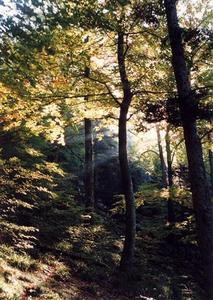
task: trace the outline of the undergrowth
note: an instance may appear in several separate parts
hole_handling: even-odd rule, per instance
[[[50,300],[85,299],[119,299],[120,295],[126,299],[135,299],[136,296],[151,297],[158,299],[171,299],[182,292],[182,299],[191,299],[193,289],[197,292],[196,282],[192,280],[193,268],[192,264],[197,258],[194,230],[194,221],[191,215],[190,194],[187,190],[174,188],[170,192],[178,218],[177,222],[168,226],[166,214],[166,206],[169,190],[160,189],[155,185],[142,186],[140,191],[136,194],[137,220],[137,230],[135,264],[134,275],[126,280],[119,280],[118,269],[124,238],[124,203],[122,195],[117,196],[117,200],[110,214],[101,216],[94,212],[87,212],[84,206],[77,198],[72,178],[59,164],[47,161],[45,151],[38,151],[32,147],[26,148],[28,157],[23,161],[23,154],[1,160],[0,193],[0,299],[4,300],[27,299],[46,299]],[[183,214],[182,206],[189,208],[188,215]],[[184,266],[184,259],[188,261],[189,271]],[[182,285],[187,282],[185,290]],[[184,298],[188,292],[188,298]]]

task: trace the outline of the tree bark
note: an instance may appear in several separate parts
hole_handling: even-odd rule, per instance
[[[170,222],[170,223],[175,221],[174,207],[172,198],[171,193],[171,189],[173,185],[173,180],[172,161],[171,147],[170,134],[170,127],[171,126],[167,125],[165,138],[166,144],[167,162],[167,166],[168,184],[169,194],[167,202],[168,208],[168,222]]]
[[[85,188],[86,206],[89,207],[94,208],[94,171],[93,152],[93,137],[92,120],[85,118],[84,122],[85,128],[85,178],[84,180]]]
[[[130,274],[133,264],[135,243],[136,221],[135,210],[134,195],[132,181],[129,166],[127,148],[127,116],[129,108],[131,103],[132,97],[130,83],[127,76],[125,62],[124,38],[124,34],[122,32],[118,32],[117,53],[118,64],[119,68],[119,72],[122,85],[123,93],[123,99],[120,105],[119,126],[119,158],[121,174],[122,181],[123,191],[125,197],[126,213],[126,225],[124,246],[121,258],[120,265],[120,271]]]
[[[211,187],[212,194],[213,196],[213,156],[212,151],[210,148],[208,152],[209,156],[210,173]]]
[[[94,176],[94,167],[93,146],[93,127],[92,120],[87,118],[84,119],[85,135],[85,175],[84,180],[85,190],[86,206],[92,208],[90,209],[94,209],[95,204],[94,195],[94,183],[95,185]],[[89,66],[85,66],[85,77],[88,78],[90,74],[90,68]],[[89,37],[88,35],[85,39],[85,43],[89,42]],[[88,101],[88,97],[85,97],[85,101]],[[88,65],[90,62],[90,57],[88,60]]]
[[[161,165],[162,181],[163,187],[166,188],[167,188],[167,170],[164,158],[162,145],[161,141],[160,130],[158,125],[156,125],[157,139],[159,152],[159,156]]]
[[[172,52],[172,63],[174,71],[179,99],[179,104],[184,134],[188,163],[192,195],[193,205],[195,213],[198,243],[203,261],[203,270],[205,275],[206,293],[206,299],[213,299],[213,203],[211,200],[209,190],[203,159],[201,143],[198,135],[196,126],[195,103],[192,92],[189,77],[182,41],[181,30],[179,26],[175,0],[165,0],[165,5],[167,18],[167,22]]]
[[[213,195],[213,156],[212,151],[210,148],[208,152],[209,159],[210,175],[211,191],[212,197]],[[208,135],[210,146],[211,144],[211,140],[212,142],[211,135],[210,133],[209,136]]]

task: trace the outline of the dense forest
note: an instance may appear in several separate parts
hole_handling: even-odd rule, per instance
[[[212,2],[207,0],[0,0],[0,240],[0,300],[46,299],[51,300],[114,300],[140,299],[145,300],[213,300],[213,189],[212,118],[213,114],[212,95]]]

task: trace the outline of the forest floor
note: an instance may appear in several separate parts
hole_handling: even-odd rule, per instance
[[[51,204],[41,207],[35,218],[35,226],[36,230],[34,247],[21,247],[4,244],[0,245],[0,299],[5,300],[47,299],[52,300],[96,300],[130,299],[159,300],[203,300],[198,283],[198,268],[199,258],[192,228],[190,215],[182,214],[179,209],[179,220],[173,225],[167,224],[167,203],[165,199],[164,191],[156,190],[151,190],[149,197],[145,198],[144,205],[138,209],[137,218],[137,231],[135,265],[135,270],[130,277],[121,279],[117,272],[120,256],[122,250],[124,226],[123,217],[118,217],[101,216],[95,213],[88,212],[69,195],[58,190],[59,197]],[[22,243],[27,242],[27,235],[24,227],[22,232],[18,233],[22,238]]]

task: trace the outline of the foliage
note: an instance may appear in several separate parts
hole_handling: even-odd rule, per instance
[[[114,198],[112,210],[111,208],[110,211],[113,217],[114,216],[125,215],[126,210],[125,205],[124,195],[114,195],[113,199]],[[135,205],[136,209],[142,206],[144,202],[144,200],[142,194],[138,192],[138,193],[135,194]]]
[[[100,282],[105,282],[118,264],[121,250],[123,222],[115,222],[108,215],[123,217],[125,212],[118,158],[117,123],[123,92],[117,60],[117,32],[124,33],[124,52],[126,68],[132,92],[132,101],[128,117],[129,129],[136,134],[147,131],[151,133],[151,123],[161,122],[162,132],[171,123],[171,144],[174,185],[170,190],[160,189],[161,175],[159,156],[155,145],[139,143],[136,150],[129,142],[130,167],[135,193],[135,203],[139,217],[136,258],[138,266],[136,277],[142,278],[138,294],[142,293],[148,297],[175,298],[176,275],[174,261],[180,258],[178,250],[194,255],[196,243],[194,239],[194,221],[191,215],[191,194],[186,183],[181,186],[180,178],[187,174],[186,153],[183,141],[175,80],[171,67],[171,57],[162,1],[81,1],[47,0],[15,1],[0,1],[0,107],[0,138],[1,142],[0,163],[0,258],[3,270],[0,275],[0,298],[5,299],[18,299],[23,295],[29,298],[36,296],[45,299],[70,299],[75,296],[64,290],[64,284],[68,284],[72,276],[88,283],[83,292],[78,291],[80,300],[91,294],[94,299],[103,288]],[[202,140],[207,169],[210,174],[208,157],[210,128],[209,121],[212,113],[211,96],[211,60],[212,32],[210,28],[211,12],[207,2],[198,0],[195,5],[179,1],[181,31],[191,80],[194,99],[193,111],[198,121],[200,136]],[[102,215],[84,210],[84,134],[83,123],[85,118],[93,119],[95,144],[95,172],[97,207]],[[168,197],[172,200],[177,214],[177,221],[173,229],[165,226],[165,209]],[[14,282],[18,282],[14,294],[8,292]],[[168,256],[172,270],[164,260]],[[109,298],[110,293],[106,293],[102,298]],[[177,257],[173,257],[168,251],[173,251]],[[162,257],[166,268],[158,257]],[[182,265],[183,273],[188,271]]]
[[[192,203],[191,194],[190,190],[186,188],[172,187],[172,189],[170,191],[170,195],[172,200],[177,202],[181,205],[190,208],[192,208]]]

